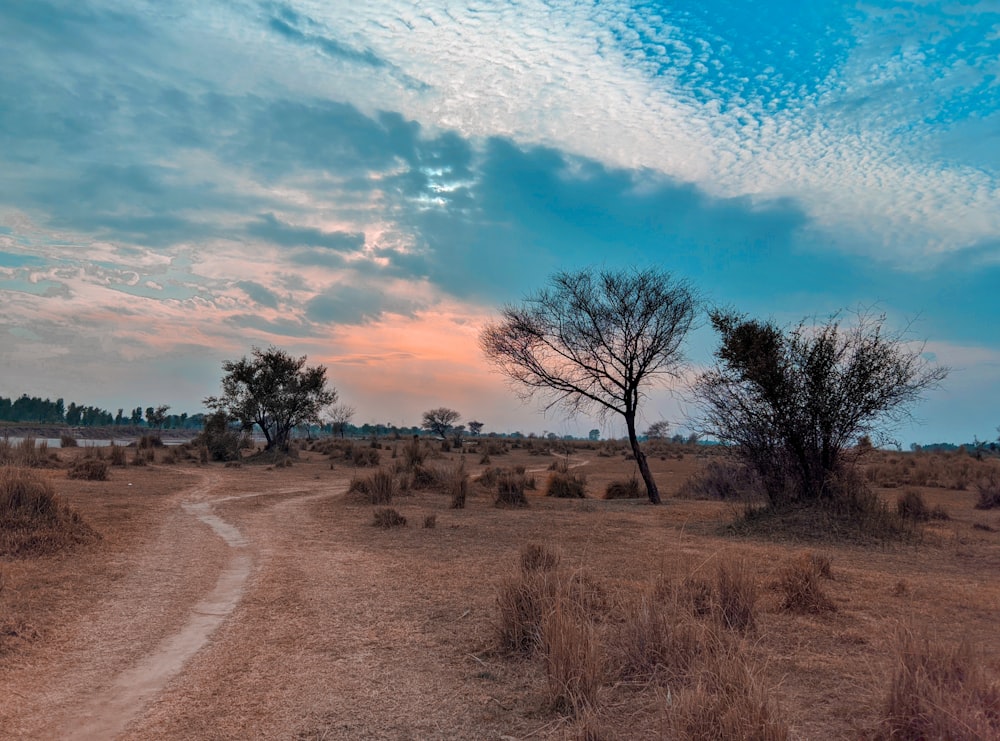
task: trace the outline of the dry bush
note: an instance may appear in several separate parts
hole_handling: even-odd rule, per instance
[[[67,477],[71,479],[95,481],[103,481],[108,479],[108,463],[102,459],[98,458],[82,458],[75,461],[68,471]]]
[[[141,449],[156,448],[165,447],[160,434],[147,434],[142,436],[141,436],[137,443],[137,447]]]
[[[707,500],[740,501],[759,499],[763,495],[759,479],[748,466],[728,459],[723,460],[712,460],[682,484],[676,495],[680,498]]]
[[[602,684],[605,662],[595,626],[591,618],[576,607],[574,596],[567,594],[564,583],[558,583],[552,607],[543,614],[540,627],[540,637],[543,649],[548,687],[549,704],[556,710],[580,715],[596,705],[597,694]]]
[[[0,466],[12,466],[34,468],[45,466],[49,464],[49,457],[47,441],[42,441],[37,444],[34,438],[24,438],[18,443],[12,443],[5,437],[0,440]]]
[[[526,483],[525,475],[507,471],[502,471],[497,477],[496,481],[497,493],[495,503],[497,507],[523,508],[529,506],[525,493]]]
[[[609,653],[615,676],[623,681],[643,683],[654,682],[669,685],[682,681],[689,673],[703,651],[702,629],[683,607],[675,602],[661,603],[648,594],[626,601],[619,609],[620,620],[609,631]]]
[[[347,450],[345,457],[356,467],[374,467],[379,465],[380,455],[378,449],[372,447],[353,445]]]
[[[816,614],[836,610],[835,605],[821,587],[820,579],[823,566],[810,553],[788,562],[781,571],[778,584],[782,595],[781,608],[786,611],[803,614],[808,613]],[[829,565],[827,561],[827,575],[829,572]]]
[[[451,498],[450,506],[454,509],[464,509],[469,487],[469,477],[466,472],[463,459],[460,463],[445,474],[445,493],[449,494]]]
[[[386,507],[374,509],[373,515],[374,521],[374,526],[384,529],[403,527],[407,524],[407,519],[394,508]]]
[[[939,505],[933,508],[928,507],[922,496],[918,491],[912,489],[904,492],[897,500],[897,513],[901,518],[915,522],[926,522],[932,520],[949,520],[950,516],[944,508]]]
[[[60,435],[60,448],[73,448],[78,447],[78,443],[77,439],[73,436],[65,433]]]
[[[520,553],[520,566],[522,573],[530,573],[538,571],[551,571],[557,568],[560,562],[560,556],[549,548],[541,544],[535,543],[529,543],[524,546]]]
[[[428,453],[423,447],[417,437],[412,437],[403,448],[403,463],[406,470],[411,470],[423,465]]]
[[[560,498],[586,498],[586,478],[585,474],[556,471],[549,475],[546,487],[546,496]]]
[[[110,465],[123,467],[127,465],[126,449],[122,446],[112,443],[109,447],[109,459]]]
[[[612,481],[607,486],[604,495],[604,499],[608,500],[617,499],[632,499],[641,498],[642,494],[637,477],[633,474],[629,479]]]
[[[431,514],[425,516],[423,523],[423,527],[426,529],[435,529],[437,522],[437,518],[436,514]]]
[[[564,474],[568,473],[570,469],[568,458],[558,458],[553,460],[547,468],[547,470]]]
[[[543,618],[553,603],[555,591],[555,577],[553,571],[546,570],[522,571],[507,577],[502,581],[497,593],[497,615],[494,629],[497,648],[502,654],[531,655],[542,646],[541,627]]]
[[[373,505],[390,503],[398,491],[398,486],[394,476],[389,470],[379,469],[365,477],[355,477],[351,479],[348,489],[348,494],[359,494],[361,501]]]
[[[728,558],[719,563],[716,573],[714,611],[716,618],[722,626],[731,630],[742,632],[752,631],[756,625],[756,605],[758,594],[757,584],[749,564],[743,559]]]
[[[699,741],[785,741],[790,738],[789,726],[781,717],[760,677],[754,671],[747,657],[738,645],[728,645],[720,639],[714,649],[709,651],[705,661],[693,679],[693,686],[680,692],[665,714],[666,736],[672,739]]]
[[[24,557],[53,552],[74,544],[84,542],[99,537],[76,513],[65,506],[59,506],[50,483],[45,479],[24,468],[5,466],[0,468],[0,557]]]
[[[1000,471],[994,467],[977,483],[978,500],[974,508],[982,510],[1000,507]]]
[[[897,638],[896,663],[884,707],[884,717],[875,738],[911,741],[922,739],[940,739],[971,740],[1000,738],[1000,683],[990,679],[976,661],[969,642],[952,645],[933,643],[926,637],[918,637],[908,630],[901,630]]]

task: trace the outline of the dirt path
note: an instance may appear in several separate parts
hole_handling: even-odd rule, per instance
[[[8,731],[25,738],[107,739],[117,737],[205,643],[238,603],[253,563],[251,548],[238,530],[211,512],[220,482],[218,475],[199,472],[200,484],[173,496],[175,501],[150,544],[129,563],[116,564],[129,574],[111,589],[92,614],[81,615],[68,630],[69,634],[12,679],[22,698],[35,700],[24,704]]]

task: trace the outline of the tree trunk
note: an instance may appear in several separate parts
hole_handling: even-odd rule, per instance
[[[646,457],[640,446],[635,429],[635,413],[626,413],[625,417],[630,445],[642,478],[646,487],[649,500],[651,504],[661,504],[661,499],[656,484],[649,469]]]

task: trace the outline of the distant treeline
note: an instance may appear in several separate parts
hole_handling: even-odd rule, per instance
[[[67,406],[62,398],[53,401],[47,398],[31,397],[25,394],[14,400],[0,396],[0,421],[20,423],[53,424],[63,424],[73,427],[88,426],[132,426],[155,427],[163,429],[200,429],[204,422],[204,414],[165,414],[165,407],[137,407],[130,410],[118,409],[116,414],[94,406],[82,405],[71,402]]]

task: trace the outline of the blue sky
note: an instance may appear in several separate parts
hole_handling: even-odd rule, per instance
[[[645,2],[252,2],[16,1],[0,4],[0,251],[0,395],[49,395],[112,408],[165,403],[189,412],[218,390],[222,362],[271,343],[323,363],[357,420],[415,424],[424,409],[447,404],[494,430],[585,432],[597,422],[539,416],[490,372],[475,346],[478,329],[502,302],[517,301],[560,269],[657,265],[693,282],[709,301],[782,322],[862,307],[880,311],[953,372],[896,435],[902,443],[995,438],[1000,418],[1000,207],[1000,2],[825,3]],[[682,429],[687,405],[680,393],[659,391],[648,399],[646,421],[666,418]],[[692,373],[710,360],[714,337],[704,328],[688,344]]]

